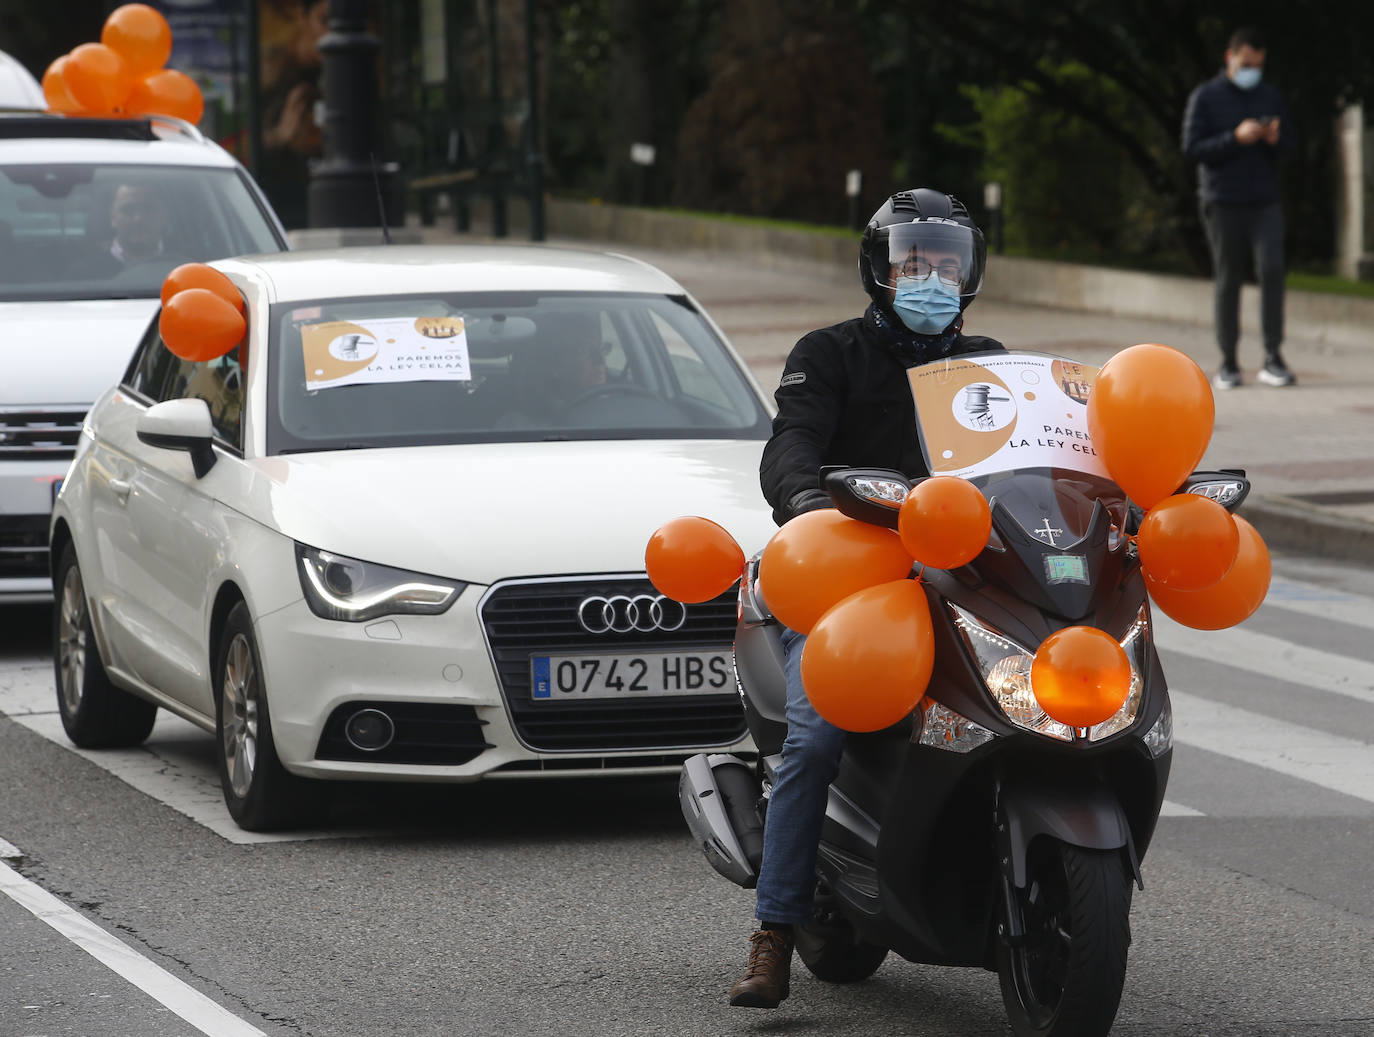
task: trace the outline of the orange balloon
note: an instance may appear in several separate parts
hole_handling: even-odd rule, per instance
[[[1195,629],[1214,630],[1229,627],[1244,621],[1258,609],[1267,594],[1271,573],[1270,557],[1263,539],[1250,523],[1238,516],[1233,516],[1239,534],[1239,546],[1235,561],[1228,572],[1216,583],[1200,590],[1190,591],[1177,590],[1159,583],[1146,572],[1146,586],[1153,603],[1175,621]]]
[[[120,6],[108,16],[101,33],[101,42],[120,55],[126,63],[132,76],[139,79],[161,68],[170,56],[172,45],[172,36],[170,26],[162,14],[146,4],[133,3]]]
[[[68,59],[65,55],[58,58],[49,65],[42,78],[41,84],[45,99],[50,110],[66,114],[71,114],[81,111],[81,107],[71,96],[67,88],[63,74]]]
[[[1239,545],[1239,531],[1230,513],[1214,501],[1196,494],[1176,494],[1165,499],[1151,508],[1142,520],[1137,539],[1137,546],[1142,567],[1150,578],[1175,590],[1194,591],[1215,584],[1229,571],[1236,558]]]
[[[908,494],[899,514],[899,535],[904,548],[917,562],[941,569],[954,569],[971,562],[986,546],[991,529],[990,508],[983,494],[972,484],[963,479],[950,476],[937,476],[920,481]]]
[[[686,516],[668,521],[652,535],[646,548],[645,563],[650,580],[661,593],[679,602],[696,603],[711,600],[728,590],[741,576],[747,566],[744,553],[731,534],[718,524],[702,517]]]
[[[1115,354],[1099,371],[1087,402],[1087,421],[1094,446],[1111,476],[1140,507],[1148,509],[1176,491],[1201,460],[1213,432],[1214,402],[1208,378],[1192,359],[1176,349],[1160,344],[1139,344]]]
[[[159,317],[159,327],[164,343],[171,352],[181,358],[195,362],[207,361],[224,355],[240,343],[246,331],[245,317],[222,297],[204,288],[189,288],[176,293],[164,306]]]
[[[770,611],[786,626],[806,634],[829,608],[857,591],[908,576],[913,563],[895,532],[849,518],[834,509],[822,509],[800,514],[781,527],[765,546],[759,565],[759,590]]]
[[[245,301],[241,292],[225,274],[205,263],[186,263],[175,268],[165,277],[161,290],[161,299],[164,306],[176,292],[190,288],[203,288],[223,298],[242,313],[245,309]]]
[[[934,659],[934,640],[928,603],[922,585],[908,578],[869,587],[850,595],[828,610],[815,624],[803,647],[801,666],[802,683],[812,705],[821,716],[836,727],[855,732],[874,731],[895,724],[917,707],[930,681]]]
[[[100,42],[78,45],[68,56],[62,71],[63,80],[71,97],[86,113],[94,115],[107,115],[121,109],[128,96],[134,81],[123,59],[114,51]]]
[[[1091,727],[1114,716],[1125,702],[1130,689],[1132,673],[1125,651],[1114,637],[1100,629],[1083,626],[1070,626],[1048,636],[1036,652],[1031,667],[1032,688],[1037,702],[1050,718],[1071,727]]]
[[[203,113],[204,103],[200,87],[188,76],[177,70],[166,69],[152,73],[133,84],[124,109],[131,115],[161,114],[183,119],[192,124],[198,123]]]

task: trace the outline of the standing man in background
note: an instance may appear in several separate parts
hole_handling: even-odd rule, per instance
[[[1215,327],[1222,362],[1213,380],[1218,390],[1239,387],[1243,380],[1237,358],[1240,290],[1247,263],[1253,258],[1261,295],[1261,330],[1267,359],[1257,378],[1267,385],[1288,386],[1296,383],[1280,354],[1284,330],[1284,226],[1277,169],[1279,156],[1292,150],[1293,138],[1282,96],[1275,86],[1261,81],[1266,54],[1264,38],[1254,28],[1240,28],[1232,34],[1225,55],[1225,69],[1193,90],[1187,103],[1182,134],[1183,154],[1198,165],[1200,211],[1212,254],[1215,279]]]

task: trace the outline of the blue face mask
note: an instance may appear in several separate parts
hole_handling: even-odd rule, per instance
[[[1231,78],[1237,87],[1243,90],[1250,90],[1259,85],[1262,77],[1262,69],[1258,67],[1249,66],[1237,68]]]
[[[955,288],[946,284],[932,274],[924,278],[901,277],[897,279],[893,308],[899,318],[908,329],[916,334],[933,335],[943,332],[960,314],[960,298]]]

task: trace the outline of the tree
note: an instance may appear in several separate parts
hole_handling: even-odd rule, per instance
[[[1022,0],[961,0],[956,4],[932,5],[901,0],[896,9],[921,19],[927,45],[977,53],[1002,85],[1034,90],[1043,105],[1081,120],[1124,155],[1177,227],[1178,235],[1200,271],[1207,268],[1208,258],[1196,208],[1194,173],[1176,147],[1190,90],[1219,70],[1228,35],[1238,24],[1256,25],[1271,36],[1265,76],[1284,89],[1300,145],[1284,173],[1292,253],[1303,260],[1324,259],[1331,255],[1332,120],[1345,104],[1374,95],[1374,56],[1367,43],[1374,35],[1374,7],[1365,0],[1335,0],[1298,9],[1277,0],[1214,0],[1201,15],[1192,0],[1064,0],[1051,4]],[[1112,89],[1095,89],[1055,74],[1069,61],[1079,64]],[[1163,138],[1175,142],[1167,151],[1153,145]]]
[[[749,214],[844,223],[847,213],[845,171],[855,167],[881,182],[887,179],[882,117],[882,95],[872,77],[852,13],[820,0],[738,0],[722,12],[708,86],[686,111],[678,141],[674,200],[683,206]]]

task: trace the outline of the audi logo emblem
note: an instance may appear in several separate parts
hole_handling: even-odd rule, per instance
[[[686,617],[686,605],[660,595],[641,594],[634,596],[617,595],[612,597],[590,596],[581,601],[577,610],[578,622],[588,632],[594,634],[662,631],[667,632],[678,630],[684,625]]]

